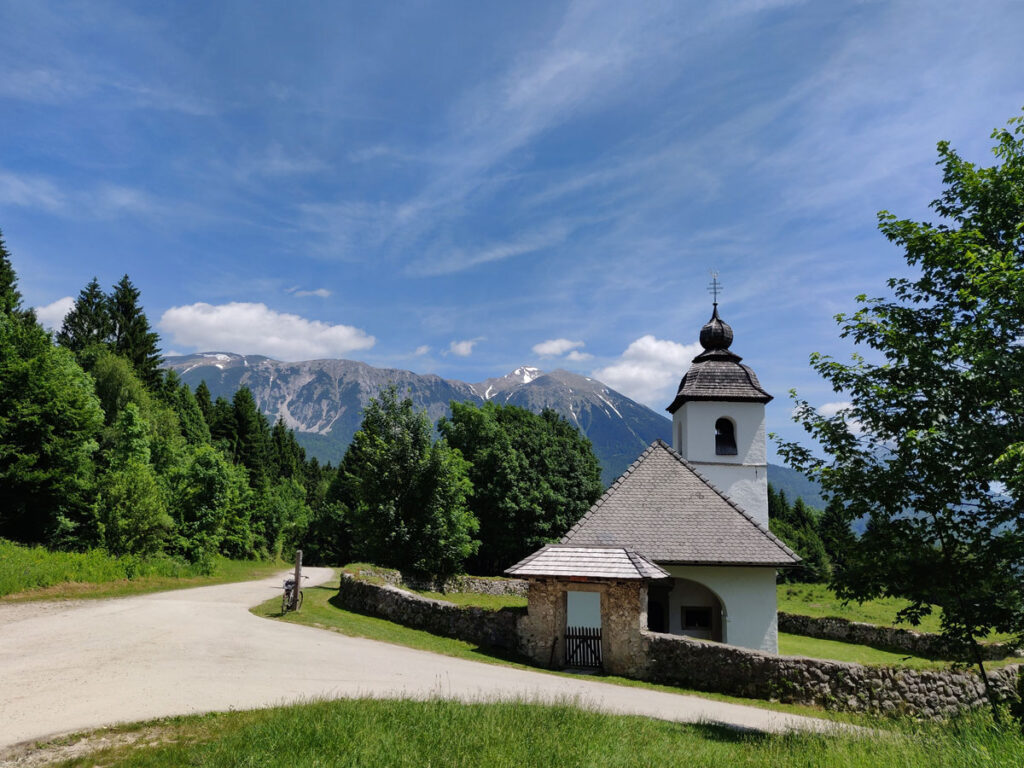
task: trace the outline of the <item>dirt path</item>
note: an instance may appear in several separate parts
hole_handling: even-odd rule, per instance
[[[280,576],[261,581],[212,586],[127,598],[66,604],[29,603],[0,606],[0,746],[120,722],[207,711],[254,708],[319,697],[400,696],[423,698],[437,695],[467,700],[515,697],[543,701],[574,699],[584,706],[619,713],[639,714],[680,721],[708,720],[763,730],[830,728],[824,721],[686,696],[561,677],[458,659],[302,626],[260,619],[247,609],[280,593]],[[330,580],[331,570],[309,568],[310,586]]]

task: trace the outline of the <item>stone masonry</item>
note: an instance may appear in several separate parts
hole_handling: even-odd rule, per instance
[[[947,641],[939,635],[899,628],[878,626],[835,617],[818,618],[779,612],[778,617],[778,628],[780,632],[865,645],[902,651],[916,655],[935,658],[954,658]],[[988,660],[1002,659],[1008,656],[1021,655],[1022,649],[1017,649],[1005,643],[988,643],[981,646],[983,657]]]
[[[642,676],[648,681],[740,696],[816,705],[831,709],[913,715],[932,718],[951,715],[987,704],[984,686],[974,671],[945,669],[917,670],[896,667],[868,666],[799,657],[783,657],[695,639],[646,631],[642,633],[647,664]],[[1002,696],[1013,698],[1022,669],[1019,664],[989,671],[989,678]]]
[[[496,611],[462,606],[421,596],[389,584],[377,585],[345,575],[342,579],[337,599],[342,607],[441,635],[520,653],[543,667],[562,668],[564,659],[565,593],[570,590],[601,592],[604,666],[606,672],[658,683],[732,695],[814,705],[832,709],[940,718],[987,704],[983,684],[975,672],[965,669],[912,670],[900,667],[870,666],[799,657],[785,657],[707,641],[646,631],[646,587],[640,582],[580,583],[547,578],[529,581],[529,608],[507,608]],[[989,671],[989,676],[1000,695],[1013,699],[1024,682],[1024,665],[1013,665]]]

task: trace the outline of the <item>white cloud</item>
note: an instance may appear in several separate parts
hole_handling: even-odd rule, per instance
[[[474,339],[455,341],[450,342],[449,352],[457,356],[466,357],[472,354],[473,348],[476,344],[483,340],[483,336]]]
[[[308,290],[294,287],[287,290],[287,292],[297,297],[303,297],[316,296],[322,298],[326,298],[330,296],[332,292],[330,290],[323,288]]]
[[[562,356],[571,350],[575,350],[585,345],[584,341],[575,341],[564,338],[558,338],[544,341],[533,346],[532,351],[536,354],[543,357],[551,357]]]
[[[585,361],[593,358],[592,354],[573,349],[566,357],[567,360],[576,362]]]
[[[64,318],[74,305],[74,299],[70,296],[66,296],[44,306],[36,307],[35,312],[38,319],[44,327],[55,330],[59,330],[63,323]]]
[[[422,345],[417,347],[413,354],[416,356],[421,356],[426,354],[431,351],[431,347],[428,345]]]
[[[861,435],[864,431],[863,423],[858,420],[850,418],[843,413],[852,407],[852,402],[848,401],[836,401],[823,404],[817,408],[818,413],[823,416],[829,418],[833,417],[837,415],[842,415],[847,424],[847,428],[849,432],[855,435]]]
[[[280,313],[261,303],[232,302],[220,305],[202,303],[170,308],[162,316],[158,327],[172,337],[175,344],[201,349],[216,349],[245,354],[263,354],[283,360],[298,360],[344,356],[349,352],[371,348],[375,343],[375,338],[352,326],[310,320],[294,314]]]
[[[822,416],[831,417],[851,407],[852,403],[849,401],[838,401],[826,403],[818,407],[818,411]]]
[[[698,342],[686,345],[668,340],[661,340],[649,334],[637,339],[630,344],[617,361],[605,367],[593,371],[592,376],[631,398],[658,410],[665,407],[671,399],[682,375],[687,370],[693,358],[703,350]]]

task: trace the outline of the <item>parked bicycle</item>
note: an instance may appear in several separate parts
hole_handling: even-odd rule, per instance
[[[281,613],[285,615],[289,610],[296,611],[301,608],[303,597],[303,593],[301,589],[296,587],[294,578],[289,578],[284,581],[284,593],[282,599],[282,608]],[[302,579],[308,579],[308,576],[303,575]]]

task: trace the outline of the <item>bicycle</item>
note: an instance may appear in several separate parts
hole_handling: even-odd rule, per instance
[[[300,588],[296,590],[294,578],[289,578],[284,581],[284,593],[282,599],[282,608],[281,613],[284,614],[290,610],[297,611],[301,608],[303,597],[303,592]],[[308,576],[303,575],[302,579],[308,579]]]

